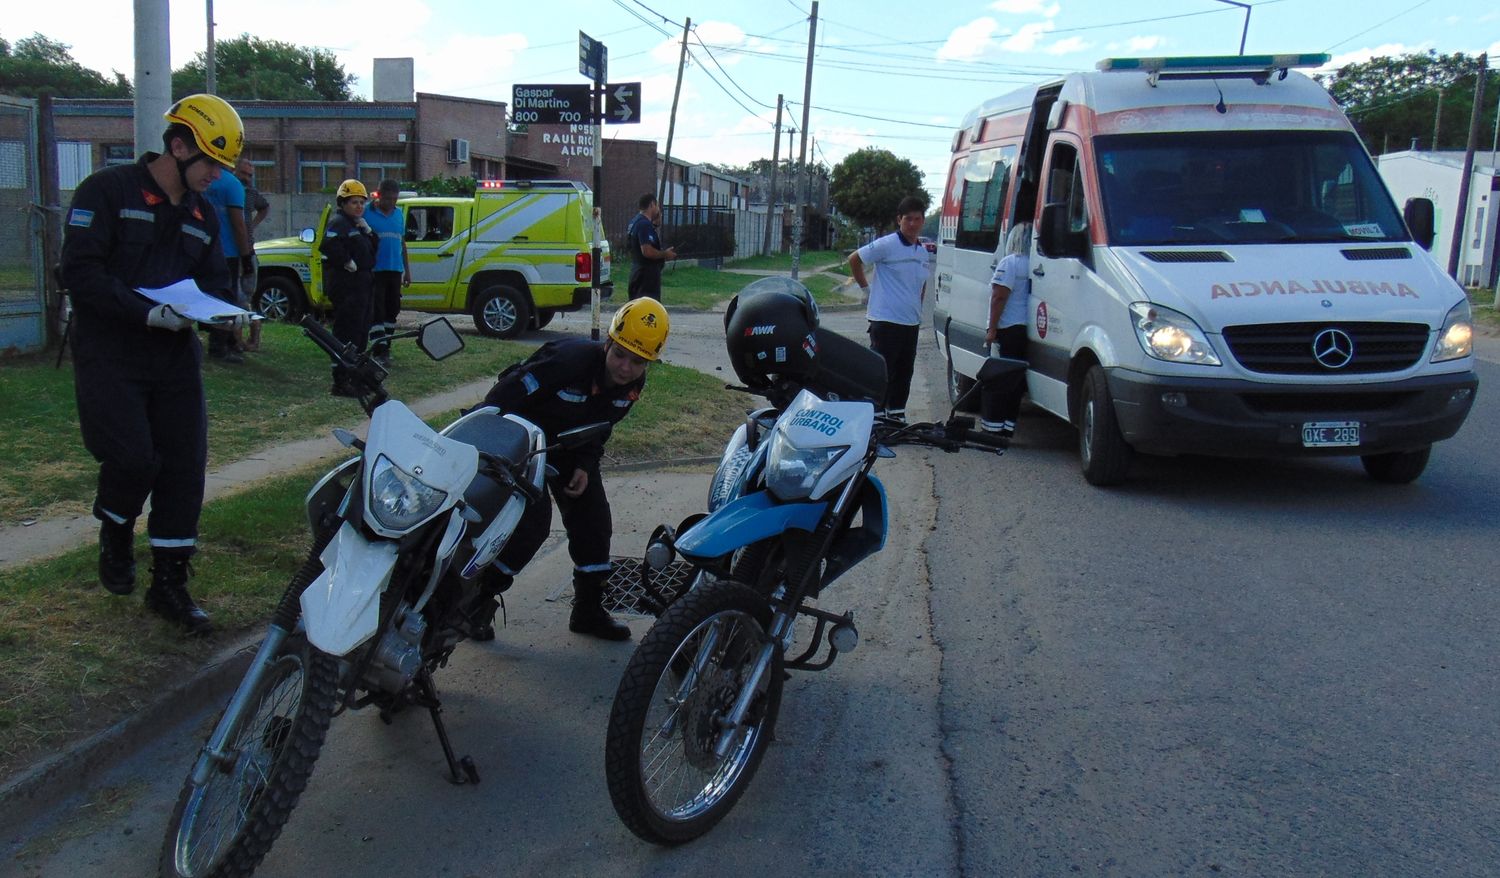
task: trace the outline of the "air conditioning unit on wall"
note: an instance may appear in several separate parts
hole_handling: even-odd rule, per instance
[[[470,158],[470,143],[467,139],[453,138],[448,143],[447,162],[456,164],[468,162]]]

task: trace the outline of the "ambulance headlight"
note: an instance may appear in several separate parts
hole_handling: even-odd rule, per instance
[[[1218,366],[1221,362],[1205,335],[1192,319],[1179,312],[1146,302],[1136,302],[1130,306],[1133,324],[1140,344],[1148,355],[1154,358],[1171,362]]]
[[[369,485],[369,509],[378,524],[391,531],[406,531],[437,512],[447,500],[446,492],[433,488],[395,465],[384,455],[379,455],[372,469]]]
[[[1454,306],[1448,313],[1439,334],[1431,362],[1442,362],[1469,356],[1472,352],[1472,341],[1473,331],[1470,304],[1465,300]]]
[[[850,446],[828,446],[804,449],[796,446],[782,430],[774,431],[768,456],[766,475],[767,487],[775,496],[784,501],[804,500],[810,497],[815,486],[825,473],[849,450]]]

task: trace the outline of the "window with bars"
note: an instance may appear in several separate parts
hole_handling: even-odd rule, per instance
[[[358,150],[357,178],[373,193],[383,179],[403,180],[407,175],[404,149],[362,149]]]
[[[270,147],[246,148],[243,155],[250,161],[252,168],[252,186],[262,193],[285,191],[274,149]]]
[[[346,176],[344,156],[342,148],[303,148],[298,150],[298,193],[315,193],[335,190]]]

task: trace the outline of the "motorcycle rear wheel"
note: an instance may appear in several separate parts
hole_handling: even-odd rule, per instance
[[[307,783],[326,736],[337,697],[338,668],[333,659],[314,648],[301,635],[288,637],[238,723],[226,749],[233,758],[215,770],[203,787],[195,787],[189,775],[169,822],[160,860],[160,874],[169,878],[239,878],[251,875],[274,843]]]
[[[627,666],[612,707],[606,745],[606,775],[612,802],[624,825],[642,839],[656,844],[676,846],[707,833],[731,810],[752,779],[771,740],[784,683],[780,648],[759,683],[746,723],[723,757],[716,756],[712,746],[721,726],[716,722],[734,705],[756,652],[765,640],[771,613],[766,601],[746,586],[733,581],[714,581],[687,594],[671,606],[646,634]],[[704,661],[702,670],[689,686],[687,671],[700,656]]]

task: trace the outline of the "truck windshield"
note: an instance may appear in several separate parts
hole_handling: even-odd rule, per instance
[[[1405,225],[1371,163],[1352,132],[1279,131],[1179,132],[1098,137],[1096,151],[1109,241],[1116,245],[1141,245],[1314,242],[1409,241]]]

